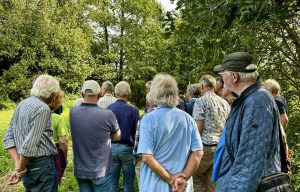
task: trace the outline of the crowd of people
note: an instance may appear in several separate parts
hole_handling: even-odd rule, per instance
[[[236,52],[226,56],[220,65],[215,66],[214,70],[221,75],[216,78],[210,75],[203,75],[198,83],[188,85],[185,95],[180,94],[175,78],[167,74],[158,74],[146,84],[147,94],[144,114],[140,117],[138,108],[128,103],[132,89],[127,81],[118,82],[115,87],[110,81],[103,82],[101,86],[94,80],[88,80],[83,83],[81,90],[81,98],[76,100],[69,116],[73,152],[74,174],[81,192],[119,192],[119,178],[123,177],[123,192],[134,192],[134,179],[137,178],[139,191],[144,192],[194,192],[246,192],[265,191],[279,187],[281,191],[293,191],[287,179],[274,182],[270,185],[266,185],[265,178],[286,178],[289,166],[284,132],[288,125],[287,104],[285,100],[280,94],[280,85],[273,79],[262,82],[250,54],[246,52]],[[67,164],[68,143],[67,138],[67,128],[61,116],[62,110],[61,105],[63,94],[58,81],[50,75],[41,75],[34,79],[30,97],[19,103],[15,110],[10,124],[4,137],[4,146],[15,164],[15,168],[7,184],[14,185],[22,180],[27,192],[56,192]]]

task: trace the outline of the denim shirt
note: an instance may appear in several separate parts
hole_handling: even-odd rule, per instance
[[[234,158],[233,162],[230,160],[226,146],[222,158],[222,162],[218,176],[216,192],[233,192],[235,191],[252,192],[256,191],[261,178],[281,170],[280,155],[279,128],[279,114],[274,99],[266,89],[262,86],[262,82],[259,79],[257,82],[249,87],[233,102],[232,109],[225,126],[226,131],[225,140],[231,147]]]

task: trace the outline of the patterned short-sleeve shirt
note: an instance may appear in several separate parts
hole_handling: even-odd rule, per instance
[[[196,121],[199,120],[204,120],[204,126],[202,136],[202,140],[204,144],[209,145],[213,145],[218,143],[220,137],[224,127],[225,123],[230,111],[230,106],[227,101],[226,101],[213,92],[207,92],[195,102],[193,110],[193,117]]]

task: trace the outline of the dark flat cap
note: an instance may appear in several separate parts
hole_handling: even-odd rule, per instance
[[[249,53],[245,52],[235,52],[226,56],[222,63],[223,64],[218,65],[214,67],[214,71],[219,72],[227,70],[228,71],[239,72],[243,72],[247,73],[256,71],[257,70],[257,66],[252,63],[253,62],[253,58],[252,57]]]

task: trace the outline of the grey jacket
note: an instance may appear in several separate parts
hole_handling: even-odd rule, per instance
[[[217,182],[217,192],[255,192],[262,177],[276,172],[280,172],[281,168],[280,155],[279,128],[279,114],[274,99],[267,90],[263,87],[262,83],[259,79],[256,83],[246,89],[233,103],[231,112],[226,123],[225,128],[227,129],[225,141],[231,146],[234,158],[233,163],[230,159],[226,147],[222,157],[222,162]]]

